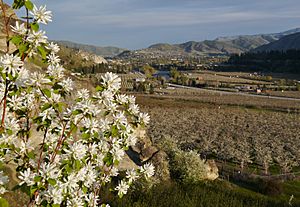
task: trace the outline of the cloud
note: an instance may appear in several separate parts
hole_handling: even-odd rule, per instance
[[[189,8],[183,11],[177,8],[175,9],[161,9],[161,8],[153,10],[145,9],[140,11],[134,12],[113,13],[103,14],[86,14],[74,17],[79,24],[91,24],[97,26],[106,25],[110,25],[113,27],[131,27],[135,28],[140,27],[163,27],[192,25],[222,23],[231,23],[271,19],[297,18],[299,17],[298,10],[293,12],[282,11],[275,13],[272,11],[254,11],[240,10],[234,7],[224,7],[220,8],[200,9]]]
[[[208,39],[229,34],[261,33],[279,31],[299,26],[300,18],[300,0],[253,0],[249,1],[243,0],[33,0],[37,5],[46,4],[48,9],[52,10],[54,15],[54,21],[48,27],[50,38],[75,40],[80,42],[93,43],[97,43],[105,45],[114,45],[126,47],[134,41],[135,47],[140,47],[145,46],[150,42],[174,42],[186,40],[195,40]]]

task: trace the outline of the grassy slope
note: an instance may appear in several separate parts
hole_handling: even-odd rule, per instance
[[[183,207],[230,207],[281,207],[288,206],[288,199],[272,197],[268,197],[243,188],[241,188],[225,181],[217,181],[212,183],[186,184],[186,185],[175,183],[164,183],[158,185],[148,192],[133,192],[126,196],[121,200],[119,199],[112,202],[112,206],[129,207],[157,207],[172,207],[170,206]],[[300,201],[293,202],[293,206],[300,206]]]

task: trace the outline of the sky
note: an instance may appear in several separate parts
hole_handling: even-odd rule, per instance
[[[144,48],[156,43],[181,43],[192,40],[197,41],[216,38],[222,36],[269,33],[279,32],[295,28],[300,27],[300,0],[32,0],[36,5],[47,5],[47,8],[53,12],[53,22],[48,25],[45,29],[50,39],[59,40],[67,40],[76,42],[101,46],[114,46],[131,49],[137,49]]]

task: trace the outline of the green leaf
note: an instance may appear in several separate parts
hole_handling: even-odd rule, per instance
[[[82,136],[83,139],[89,139],[90,137],[90,133],[83,133]]]
[[[13,6],[13,9],[19,9],[24,6],[25,3],[24,0],[14,0],[14,2],[12,6]]]
[[[81,168],[81,164],[80,160],[76,160],[75,163],[75,169],[78,170]]]
[[[25,6],[28,10],[32,11],[30,10],[33,10],[34,5],[33,4],[30,0],[26,0],[25,2]]]
[[[60,204],[52,204],[52,207],[60,207]]]
[[[62,89],[63,88],[60,84],[56,83],[55,83],[53,87],[54,90]]]
[[[7,201],[3,198],[0,197],[0,206],[3,207],[9,207],[9,205]]]
[[[52,104],[48,103],[47,103],[43,105],[41,109],[43,111],[44,111],[52,107]]]
[[[19,51],[20,55],[24,54],[29,48],[29,45],[27,44],[21,44],[19,47]]]
[[[66,104],[62,102],[55,104],[55,108],[60,112],[64,111],[63,110],[66,106]]]
[[[68,163],[65,168],[68,173],[71,173],[72,172],[72,168]]]
[[[76,133],[78,129],[78,127],[73,123],[75,122],[71,122],[70,128],[74,134],[75,133]]]
[[[43,59],[46,59],[47,55],[47,53],[44,47],[40,46],[37,47],[39,53]]]
[[[49,98],[51,98],[51,91],[48,89],[43,89],[42,92]]]
[[[39,30],[39,24],[35,22],[31,24],[31,29],[36,32]]]
[[[43,202],[41,204],[42,207],[48,207],[48,202],[45,200],[43,200]]]
[[[83,185],[82,190],[85,194],[86,193],[88,192],[88,188],[84,186]]]
[[[34,194],[37,190],[38,188],[36,186],[32,186],[30,189],[30,194],[31,196],[34,195]]]
[[[28,153],[28,157],[32,159],[36,158],[35,157],[35,153],[32,151]]]
[[[108,166],[111,166],[113,163],[113,157],[109,152],[107,155],[103,160]]]
[[[35,182],[40,182],[42,178],[41,176],[35,176],[34,179]]]
[[[83,111],[79,109],[76,110],[71,113],[74,115],[78,115],[82,113],[83,113]]]
[[[112,126],[112,129],[111,134],[112,132],[112,137],[114,137],[118,136],[118,130],[117,126]]]
[[[6,74],[5,73],[1,73],[1,76],[3,80],[6,80]]]
[[[22,37],[20,36],[15,36],[11,38],[11,42],[16,45],[19,45],[22,41]]]
[[[101,86],[97,86],[96,89],[97,92],[102,92],[104,89],[105,88]]]
[[[49,179],[48,182],[50,185],[55,186],[57,182],[56,181],[55,179]]]

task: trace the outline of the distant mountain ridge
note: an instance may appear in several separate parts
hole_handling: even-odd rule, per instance
[[[77,49],[97,55],[105,57],[112,57],[116,56],[121,53],[128,49],[125,49],[116,47],[112,47],[108,46],[109,47],[103,47],[91,45],[82,44],[69,41],[55,41],[57,44],[65,46],[70,48]]]
[[[240,54],[245,52],[252,51],[260,47],[277,41],[286,36],[294,34],[300,32],[300,28],[297,28],[289,30],[283,32],[266,34],[248,35],[243,35],[223,37],[219,37],[213,40],[206,40],[198,42],[196,41],[189,41],[184,43],[178,44],[174,44],[160,43],[149,46],[148,48],[136,50],[131,51],[126,49],[115,47],[101,47],[90,45],[81,44],[68,41],[55,41],[59,44],[70,48],[77,49],[98,55],[105,57],[113,57],[117,56],[121,58],[125,57],[127,58],[139,56],[141,55],[146,56],[150,55],[165,56],[172,56],[181,55],[185,56],[194,55],[223,55]]]
[[[288,35],[300,32],[300,28],[294,29],[278,33],[265,34],[251,35],[244,35],[225,37],[220,37],[213,40],[207,40],[199,42],[194,41],[190,41],[185,43],[179,44],[167,44],[161,43],[153,45],[145,49],[138,51],[145,53],[149,52],[156,53],[161,53],[165,52],[168,53],[171,51],[184,54],[196,54],[200,55],[215,54],[223,54],[227,55],[235,53],[239,54],[245,52],[252,50],[263,45],[267,45],[268,44],[276,41]]]
[[[298,33],[292,34],[285,36],[278,40],[265,45],[263,45],[251,51],[255,52],[259,52],[278,51],[285,51],[294,49],[296,50],[300,50],[300,30]]]

